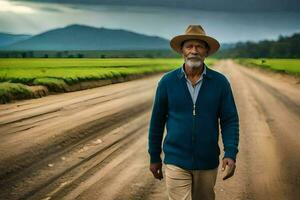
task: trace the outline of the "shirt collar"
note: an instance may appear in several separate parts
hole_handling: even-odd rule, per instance
[[[184,63],[181,68],[180,78],[184,77],[183,76],[187,79],[187,76],[184,70]],[[201,73],[201,77],[205,76],[207,73],[206,74],[207,68],[206,70],[207,67],[205,63],[204,64],[204,69],[202,75]]]

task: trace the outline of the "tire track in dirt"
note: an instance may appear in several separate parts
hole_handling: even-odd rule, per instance
[[[148,123],[150,112],[148,112],[145,126],[141,128],[139,138],[131,143],[129,147],[122,148],[122,153],[120,153],[110,161],[101,170],[97,170],[87,179],[82,180],[70,190],[54,197],[54,199],[66,199],[64,200],[73,199],[103,199],[107,200],[128,199],[142,200],[147,199],[160,199],[162,200],[167,198],[164,188],[165,188],[164,181],[155,180],[149,170],[149,158],[147,155],[147,137]],[[156,192],[155,190],[157,185],[161,186]],[[156,198],[152,198],[154,193]]]
[[[287,109],[291,112],[292,112],[296,115],[300,115],[300,99],[298,100],[294,100],[285,94],[283,94],[280,90],[280,89],[275,88],[272,86],[255,77],[255,75],[247,73],[242,71],[243,74],[250,78],[255,82],[265,89],[266,92],[270,93],[275,97],[279,99],[277,100],[285,104]]]
[[[62,164],[63,166],[68,165],[68,169],[59,174],[52,180],[42,185],[39,189],[28,194],[28,199],[41,199],[46,198],[57,199],[61,199],[64,194],[69,190],[73,191],[75,186],[85,180],[95,176],[98,171],[102,171],[104,167],[110,163],[116,156],[122,155],[122,150],[129,147],[130,145],[141,137],[143,128],[146,125],[145,120],[145,115],[143,114],[135,119],[113,130],[103,137],[95,138],[94,140],[84,143],[84,146],[78,149],[73,149],[64,156],[67,158],[73,158],[68,161]],[[98,144],[99,138],[102,138],[100,143]],[[45,172],[50,171],[45,168]],[[75,162],[75,165],[71,164]]]
[[[231,61],[221,61],[216,68],[226,75],[230,79],[234,92],[240,116],[240,151],[238,155],[237,170],[235,177],[226,183],[219,180],[217,186],[217,193],[223,194],[222,199],[287,199],[296,200],[300,195],[297,187],[300,183],[300,159],[298,155],[300,148],[298,133],[300,128],[299,120],[299,116],[300,93],[299,86],[290,82],[284,82],[279,78],[270,77],[272,74],[253,69],[246,68],[236,64]]]
[[[92,99],[86,99],[86,96],[68,93],[66,97],[57,94],[56,100],[53,96],[49,96],[49,99],[55,99],[54,103],[46,99],[37,99],[37,106],[34,100],[28,100],[32,103],[21,102],[13,106],[10,104],[0,106],[1,115],[7,118],[3,120],[9,119],[6,124],[2,122],[2,131],[7,124],[13,128],[20,126],[16,121],[23,121],[24,123],[33,124],[47,136],[43,142],[37,145],[35,141],[35,132],[31,131],[26,132],[22,131],[9,133],[6,139],[9,142],[17,137],[22,136],[24,142],[30,147],[28,150],[22,146],[17,146],[1,142],[0,147],[1,155],[0,159],[1,175],[0,184],[1,192],[1,196],[6,199],[11,199],[28,198],[60,177],[60,175],[81,163],[85,163],[82,156],[79,159],[74,155],[79,163],[67,164],[67,169],[61,169],[60,174],[56,172],[54,173],[50,170],[54,165],[51,160],[64,158],[64,163],[66,158],[64,154],[75,149],[84,144],[100,136],[104,137],[110,130],[114,130],[122,125],[128,123],[139,115],[139,113],[149,112],[152,102],[154,89],[160,76],[156,76],[130,82],[92,89],[86,94]],[[42,120],[40,119],[43,114],[41,110],[48,114],[49,106],[51,110],[54,107],[58,107],[59,117],[53,117]],[[55,127],[59,134],[53,133],[53,129],[48,129],[42,126],[49,127],[50,122],[54,122],[60,127]],[[63,121],[59,121],[60,117],[71,118],[68,120],[73,120],[74,125],[70,126]],[[122,140],[116,140],[116,143],[121,143]],[[80,91],[76,93],[86,93],[86,91]],[[37,114],[40,118],[34,118]],[[39,123],[44,120],[46,123]],[[135,130],[130,134],[135,134]],[[32,113],[29,112],[32,108]],[[6,112],[4,115],[2,111]],[[29,114],[32,118],[28,117]],[[145,121],[143,123],[145,127]]]
[[[21,170],[16,171],[10,175],[6,175],[2,180],[6,181],[1,183],[1,196],[7,196],[14,197],[13,193],[18,197],[22,196],[27,198],[39,190],[53,182],[64,174],[75,168],[79,167],[92,157],[104,152],[112,146],[120,142],[131,134],[135,134],[135,129],[136,125],[131,122],[142,113],[148,111],[150,104],[139,105],[139,109],[126,110],[130,111],[130,115],[122,113],[118,116],[111,116],[101,123],[99,123],[94,127],[84,127],[91,134],[78,137],[75,141],[71,141],[65,142],[64,146],[57,149],[55,145],[49,146],[50,150],[43,155],[39,155],[39,157],[34,157],[29,166],[26,166]],[[77,129],[76,134],[82,134]],[[112,121],[111,117],[116,117]],[[97,147],[100,151],[96,151]]]
[[[14,108],[16,109],[20,108],[21,112],[17,110],[8,114],[1,118],[2,124],[6,121],[16,121],[23,117],[27,118],[29,115],[33,116],[37,114],[40,115],[43,111],[47,113],[54,107],[60,111],[56,113],[57,117],[52,116],[50,119],[36,122],[36,120],[24,119],[24,123],[30,124],[33,128],[15,132],[19,125],[18,123],[10,124],[3,124],[0,127],[0,133],[2,133],[0,147],[0,175],[7,173],[7,165],[11,165],[15,163],[23,164],[29,160],[25,155],[27,151],[29,155],[37,156],[39,151],[45,150],[50,144],[58,144],[69,139],[76,138],[76,134],[74,131],[83,125],[105,117],[108,117],[116,113],[122,112],[122,110],[133,109],[137,106],[148,103],[152,100],[153,90],[149,90],[149,87],[155,88],[157,76],[155,78],[133,81],[130,83],[119,84],[108,86],[102,89],[97,88],[89,90],[89,97],[97,95],[98,97],[106,96],[103,102],[102,98],[98,104],[92,101],[93,105],[87,104],[85,103],[92,103],[85,98],[87,97],[76,94],[74,95],[68,95],[66,99],[61,95],[57,95],[58,100],[54,104],[45,97],[42,102],[44,106],[42,109],[40,104],[37,109],[33,109],[31,114],[27,109],[24,114],[21,107]],[[124,91],[129,90],[131,95],[127,93],[117,96],[112,95],[115,93],[114,90],[119,91]],[[77,106],[73,109],[72,104],[75,102],[79,103],[81,99],[83,106]],[[35,107],[35,101],[31,100],[32,104],[26,104],[26,107]],[[0,105],[2,109],[6,107],[6,105]],[[16,133],[5,134],[11,131]],[[14,163],[9,163],[10,159]],[[136,88],[140,86],[140,90]],[[80,91],[75,93],[80,93]],[[69,108],[66,107],[67,104]]]

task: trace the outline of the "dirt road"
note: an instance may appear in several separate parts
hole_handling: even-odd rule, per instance
[[[154,76],[147,78],[81,91],[64,94],[49,96],[39,99],[28,100],[0,106],[0,134],[1,138],[0,149],[0,199],[89,199],[152,199],[163,200],[167,199],[164,182],[155,180],[148,170],[147,137],[147,131],[154,91],[160,76]],[[300,195],[298,188],[300,181],[300,144],[299,140],[300,120],[300,86],[293,79],[238,66],[229,60],[217,63],[215,69],[226,75],[230,81],[233,89],[240,117],[240,150],[238,157],[237,169],[234,178],[222,182],[222,173],[219,172],[216,188],[217,199],[223,200],[242,199],[299,199]]]

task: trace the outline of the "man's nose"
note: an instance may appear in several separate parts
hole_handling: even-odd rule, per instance
[[[193,46],[191,50],[191,53],[196,54],[198,54],[197,47]]]

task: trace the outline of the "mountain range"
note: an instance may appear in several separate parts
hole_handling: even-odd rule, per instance
[[[0,33],[0,47],[2,46],[6,46],[22,41],[30,38],[32,36],[30,35],[20,35],[5,33]]]
[[[148,50],[153,49],[157,50],[164,49],[169,49],[169,40],[156,36],[151,36],[120,29],[97,28],[84,25],[73,24],[68,26],[47,31],[33,36],[25,35],[0,34],[0,50],[54,50],[58,51],[65,50]]]

